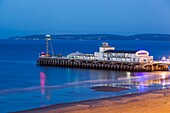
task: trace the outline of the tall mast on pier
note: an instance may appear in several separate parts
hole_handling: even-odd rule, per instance
[[[51,40],[51,36],[49,35],[50,34],[46,35],[46,56],[50,56],[49,53],[49,40]]]

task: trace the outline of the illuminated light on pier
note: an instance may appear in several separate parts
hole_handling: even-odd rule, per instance
[[[162,60],[165,60],[167,58],[163,57],[162,56]]]
[[[51,35],[47,34],[46,37],[47,38],[51,38]]]
[[[170,62],[170,58],[162,57],[161,61],[166,62]]]

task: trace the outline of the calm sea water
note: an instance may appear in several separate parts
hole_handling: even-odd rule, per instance
[[[40,52],[45,51],[45,41],[22,41],[0,40],[0,101],[0,112],[11,112],[30,109],[40,107],[56,104],[63,103],[72,102],[90,99],[108,97],[130,94],[136,92],[143,92],[156,89],[165,88],[170,86],[170,79],[169,81],[170,73],[168,72],[126,72],[116,71],[100,70],[82,69],[70,68],[48,67],[40,67],[35,65],[37,59]],[[169,57],[170,53],[170,42],[144,41],[108,41],[111,46],[115,46],[116,49],[145,50],[149,51],[151,56],[152,54],[156,60],[161,59],[162,55],[163,56]],[[98,47],[101,45],[102,41],[61,41],[54,41],[52,42],[55,53],[58,54],[62,53],[64,55],[74,52],[78,51],[84,53],[92,53],[98,51]],[[113,86],[126,87],[130,88],[129,90],[116,92],[96,92],[90,88],[96,86],[104,86],[106,85]]]

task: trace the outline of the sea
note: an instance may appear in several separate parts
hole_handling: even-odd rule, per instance
[[[86,100],[120,96],[135,93],[139,93],[147,92],[153,90],[158,90],[168,88],[170,87],[170,72],[166,71],[156,72],[137,72],[119,71],[107,70],[85,69],[74,68],[58,67],[36,66],[36,62],[40,53],[45,51],[45,40],[0,40],[0,113],[13,112],[32,109],[37,108],[58,104],[66,103],[71,102],[76,102]],[[110,41],[106,40],[109,44],[109,45],[114,47],[118,50],[146,50],[153,56],[155,60],[159,60],[163,57],[170,57],[170,42],[166,41],[142,41],[138,40],[132,41]],[[64,56],[70,53],[76,52],[89,53],[93,53],[98,51],[103,41],[97,40],[53,40],[52,44],[55,54],[61,54]],[[128,90],[124,90],[115,92],[98,92],[92,88],[97,86],[108,86],[128,88]]]

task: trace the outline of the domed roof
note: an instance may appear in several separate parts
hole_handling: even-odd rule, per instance
[[[77,51],[78,52],[68,54],[68,56],[80,56],[84,54],[82,53],[81,53]]]

